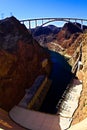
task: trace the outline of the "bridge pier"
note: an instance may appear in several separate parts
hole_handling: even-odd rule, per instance
[[[75,25],[77,21],[75,18]]]
[[[43,24],[43,18],[42,20],[42,26]]]
[[[35,20],[35,29],[37,26],[37,20]]]
[[[31,24],[29,19],[29,29],[31,29]]]
[[[81,28],[83,31],[83,20],[81,20]]]

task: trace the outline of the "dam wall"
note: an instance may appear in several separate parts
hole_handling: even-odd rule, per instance
[[[30,89],[26,89],[26,94],[25,95],[18,105],[22,107],[34,110],[39,110],[39,108],[40,108],[45,97],[49,89],[51,84],[51,80],[47,79],[49,78],[44,76],[45,75],[41,75],[37,77],[34,83]]]

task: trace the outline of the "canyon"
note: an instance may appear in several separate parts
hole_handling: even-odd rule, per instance
[[[38,27],[34,29],[30,30],[27,29],[24,24],[21,24],[16,18],[12,16],[12,17],[1,20],[0,21],[0,106],[1,110],[0,111],[1,115],[0,116],[2,120],[1,120],[0,124],[1,128],[5,128],[9,129],[9,127],[11,127],[17,129],[25,129],[21,127],[16,125],[9,119],[7,114],[14,106],[18,105],[33,110],[42,112],[46,113],[55,114],[55,116],[58,111],[59,110],[55,107],[61,98],[68,85],[71,81],[73,78],[77,78],[78,80],[82,82],[82,90],[81,95],[79,101],[78,107],[73,115],[72,119],[73,119],[70,125],[73,126],[85,119],[87,118],[87,114],[86,109],[87,111],[86,88],[86,75],[87,71],[86,67],[87,61],[86,53],[87,47],[86,43],[87,41],[87,33],[86,31],[87,27],[83,25],[83,30],[82,30],[78,27],[80,26],[77,22],[76,24],[70,23],[65,23],[63,27],[62,28],[51,25],[43,27]],[[32,101],[30,106],[29,102],[30,104],[29,99],[26,99],[26,105],[24,106],[24,102],[20,103],[22,100],[25,95],[26,97],[26,93],[31,92],[32,94],[32,91],[35,91],[36,97],[33,96]],[[34,85],[34,82],[38,81],[38,78],[45,77],[45,79],[43,78],[43,82]],[[78,69],[78,61],[77,63],[78,56],[79,58],[79,59],[82,63],[83,67],[80,69]],[[35,86],[39,87],[38,91],[32,88]],[[79,55],[80,55],[80,49],[82,50],[80,58]],[[71,71],[74,66],[75,70]],[[47,88],[45,92],[43,88]],[[41,96],[43,96],[43,99],[41,100]],[[6,127],[6,122],[9,122],[8,123]],[[12,125],[8,125],[9,123]]]

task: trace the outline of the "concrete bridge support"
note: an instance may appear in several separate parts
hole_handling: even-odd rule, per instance
[[[28,21],[28,25],[29,27],[27,28],[31,29],[31,21]]]
[[[83,31],[83,20],[81,20],[81,28]]]

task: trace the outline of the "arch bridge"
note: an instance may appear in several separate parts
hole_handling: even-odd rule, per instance
[[[27,25],[28,29],[31,29],[32,27],[32,23],[34,27],[41,26],[43,26],[51,22],[60,21],[66,22],[70,22],[74,23],[72,22],[76,23],[77,22],[81,24],[81,28],[83,31],[83,23],[86,22],[87,22],[87,19],[73,18],[39,18],[35,19],[29,19],[19,21],[23,24],[25,24],[26,27]]]

